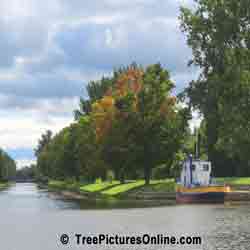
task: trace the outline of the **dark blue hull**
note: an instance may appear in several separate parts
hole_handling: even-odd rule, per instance
[[[225,195],[225,193],[223,192],[213,192],[195,193],[181,192],[177,192],[176,195],[176,199],[177,203],[224,203]]]

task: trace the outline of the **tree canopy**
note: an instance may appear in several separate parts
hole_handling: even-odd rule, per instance
[[[4,151],[1,148],[0,151],[0,181],[6,181],[14,178],[16,173],[16,164],[14,160]]]
[[[220,175],[225,174],[225,170],[220,166],[226,166],[225,162],[243,164],[249,167],[249,157],[247,152],[250,145],[249,123],[250,93],[250,72],[249,68],[250,60],[250,17],[249,0],[195,0],[196,4],[196,10],[191,10],[187,8],[182,8],[180,17],[182,30],[187,34],[187,39],[188,45],[192,48],[193,56],[190,63],[199,67],[201,71],[199,79],[191,82],[185,93],[191,105],[202,113],[205,118],[208,154],[209,159],[213,162],[216,168],[216,173]],[[234,174],[246,174],[246,171],[236,173],[240,168]]]
[[[145,68],[133,64],[115,71],[109,78],[103,78],[99,81],[91,81],[87,87],[89,98],[81,101],[79,109],[75,113],[77,118],[75,122],[58,133],[50,141],[48,134],[43,135],[36,150],[38,158],[38,168],[41,174],[53,178],[73,178],[91,181],[98,177],[106,178],[109,171],[114,172],[114,177],[124,182],[124,179],[143,178],[148,183],[151,176],[152,169],[162,164],[166,167],[165,175],[171,175],[170,170],[176,156],[181,150],[187,131],[189,115],[188,109],[182,107],[171,92],[175,85],[170,79],[169,72],[159,64],[151,65]]]

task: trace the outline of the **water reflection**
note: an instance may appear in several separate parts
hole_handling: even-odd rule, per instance
[[[53,193],[48,193],[47,190],[39,189],[37,187],[34,183],[16,183],[18,184],[13,184],[10,188],[0,192],[0,212],[4,212],[7,208],[8,211],[20,213],[21,212],[28,212],[26,213],[36,212],[49,211],[65,209],[79,209],[79,204],[73,201],[64,200],[59,196]]]
[[[81,200],[79,204],[80,204],[80,209],[127,209],[142,208],[153,207],[168,206],[175,205],[177,204],[173,201],[165,201],[161,202],[157,201],[149,201],[145,202],[141,200],[121,200],[113,198],[109,198],[109,199],[95,199],[89,200],[91,199],[85,200]]]

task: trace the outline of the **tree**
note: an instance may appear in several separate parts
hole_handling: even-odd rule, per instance
[[[139,144],[141,149],[141,157],[144,167],[144,174],[146,183],[148,184],[150,179],[152,168],[165,163],[170,167],[176,155],[180,148],[186,133],[187,126],[187,122],[189,118],[189,114],[188,109],[184,108],[178,107],[176,98],[170,95],[174,85],[170,79],[168,71],[163,69],[159,63],[148,67],[146,69],[143,76],[143,85],[138,97],[138,103],[137,124],[136,126],[138,135],[137,138],[137,144]]]
[[[174,86],[170,79],[168,71],[163,69],[160,64],[152,65],[144,69],[133,64],[117,71],[108,79],[109,83],[104,83],[104,78],[97,85],[92,82],[89,101],[90,107],[89,111],[80,113],[77,121],[62,130],[52,138],[46,141],[47,136],[42,136],[37,151],[37,170],[44,176],[55,179],[68,179],[93,181],[97,178],[105,179],[108,171],[112,170],[116,178],[123,182],[127,177],[132,179],[144,176],[147,185],[151,176],[152,169],[160,165],[166,168],[165,174],[170,176],[170,170],[181,150],[187,128],[188,110],[179,106],[176,98],[170,94]],[[103,83],[110,88],[103,87]]]
[[[178,108],[176,104],[176,98],[170,95],[170,92],[174,86],[170,80],[168,71],[164,70],[159,63],[148,67],[144,70],[133,65],[120,73],[111,92],[100,100],[93,104],[93,113],[92,115],[96,130],[97,138],[105,147],[104,151],[110,164],[116,166],[112,169],[124,178],[121,173],[127,172],[129,166],[138,166],[144,170],[145,183],[149,183],[152,168],[160,164],[165,163],[171,165],[175,155],[180,147],[186,131],[187,125],[188,113],[186,109]]]
[[[42,133],[41,139],[39,139],[37,148],[35,150],[35,155],[38,156],[39,156],[39,155],[51,141],[52,139],[52,131],[48,130],[43,134]]]
[[[85,179],[87,181],[94,181],[95,179],[100,177],[104,179],[106,171],[103,162],[100,158],[99,153],[99,149],[96,143],[96,138],[89,117],[86,115],[79,119],[79,121],[68,126],[63,129],[53,137],[47,145],[43,147],[43,150],[39,153],[37,161],[37,170],[39,176],[45,176],[52,179],[75,180]]]
[[[186,95],[189,99],[191,105],[202,113],[206,122],[208,156],[215,166],[217,174],[221,174],[219,167],[223,156],[220,151],[228,151],[227,154],[236,153],[238,158],[246,159],[246,154],[241,149],[250,143],[249,136],[247,131],[248,125],[248,116],[250,92],[250,76],[248,66],[250,62],[250,29],[249,0],[230,0],[226,1],[220,0],[216,1],[210,0],[195,0],[197,8],[193,11],[186,8],[182,8],[180,17],[182,30],[187,34],[188,44],[192,49],[193,53],[193,57],[190,63],[197,66],[202,70],[199,79],[191,82],[189,87],[185,91]]]
[[[26,166],[22,168],[17,170],[16,173],[16,180],[27,181],[29,181],[35,178],[35,166],[33,165],[29,166]]]
[[[0,181],[6,181],[14,178],[16,173],[16,164],[14,160],[5,152],[1,149],[0,150]]]
[[[91,112],[91,105],[95,102],[103,97],[111,86],[112,86],[113,80],[112,78],[107,77],[103,77],[101,80],[97,81],[90,81],[86,87],[88,96],[87,99],[81,98],[80,97],[79,109],[75,110],[74,112],[75,120],[79,120],[82,116],[87,115],[89,115]]]
[[[122,73],[127,71],[130,68],[134,68],[134,69],[138,67],[136,63],[133,63],[127,67],[121,67],[117,69],[115,69],[112,76],[108,77],[102,77],[101,80],[94,81],[90,81],[87,85],[86,89],[87,91],[87,98],[85,98],[81,97],[80,99],[79,108],[78,109],[74,111],[75,120],[79,120],[82,116],[89,115],[91,115],[90,114],[92,110],[92,104],[93,104],[97,101],[102,99],[105,95],[109,95],[118,79]]]

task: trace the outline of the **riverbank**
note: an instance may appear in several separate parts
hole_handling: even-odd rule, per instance
[[[127,183],[121,183],[118,181],[106,182],[102,182],[98,181],[95,183],[91,184],[69,183],[61,181],[49,181],[47,188],[50,191],[56,192],[57,194],[61,195],[66,199],[72,199],[81,201],[83,203],[87,202],[88,204],[92,203],[92,207],[106,208],[143,207],[151,207],[167,205],[171,205],[175,204],[175,184],[174,179],[166,179],[164,180],[151,180],[150,185],[146,186],[144,180],[130,181],[125,182]]]
[[[91,184],[72,183],[68,182],[60,181],[48,181],[48,189],[51,191],[55,191],[63,193],[67,192],[74,193],[78,195],[82,195],[83,197],[98,198],[106,198],[110,197],[124,199],[131,197],[131,195],[140,192],[163,192],[167,193],[175,191],[175,184],[174,179],[167,179],[163,180],[151,180],[149,185],[146,186],[144,180],[131,181],[127,181],[124,183],[120,183],[119,181],[105,182],[98,182]]]
[[[66,198],[71,199],[83,200],[85,199],[109,201],[113,200],[146,202],[150,203],[173,202],[175,201],[175,189],[176,185],[174,179],[167,179],[163,180],[152,180],[149,185],[145,185],[144,180],[128,181],[123,184],[118,181],[106,182],[97,181],[96,183],[90,184],[73,183],[61,181],[49,181],[48,186],[47,185],[49,191],[56,191]],[[225,201],[250,201],[250,178],[219,178],[215,180],[221,185],[225,184],[230,186],[232,191],[226,194]]]
[[[0,183],[0,190],[1,190],[5,189],[9,187],[10,183],[6,182],[4,183]]]

